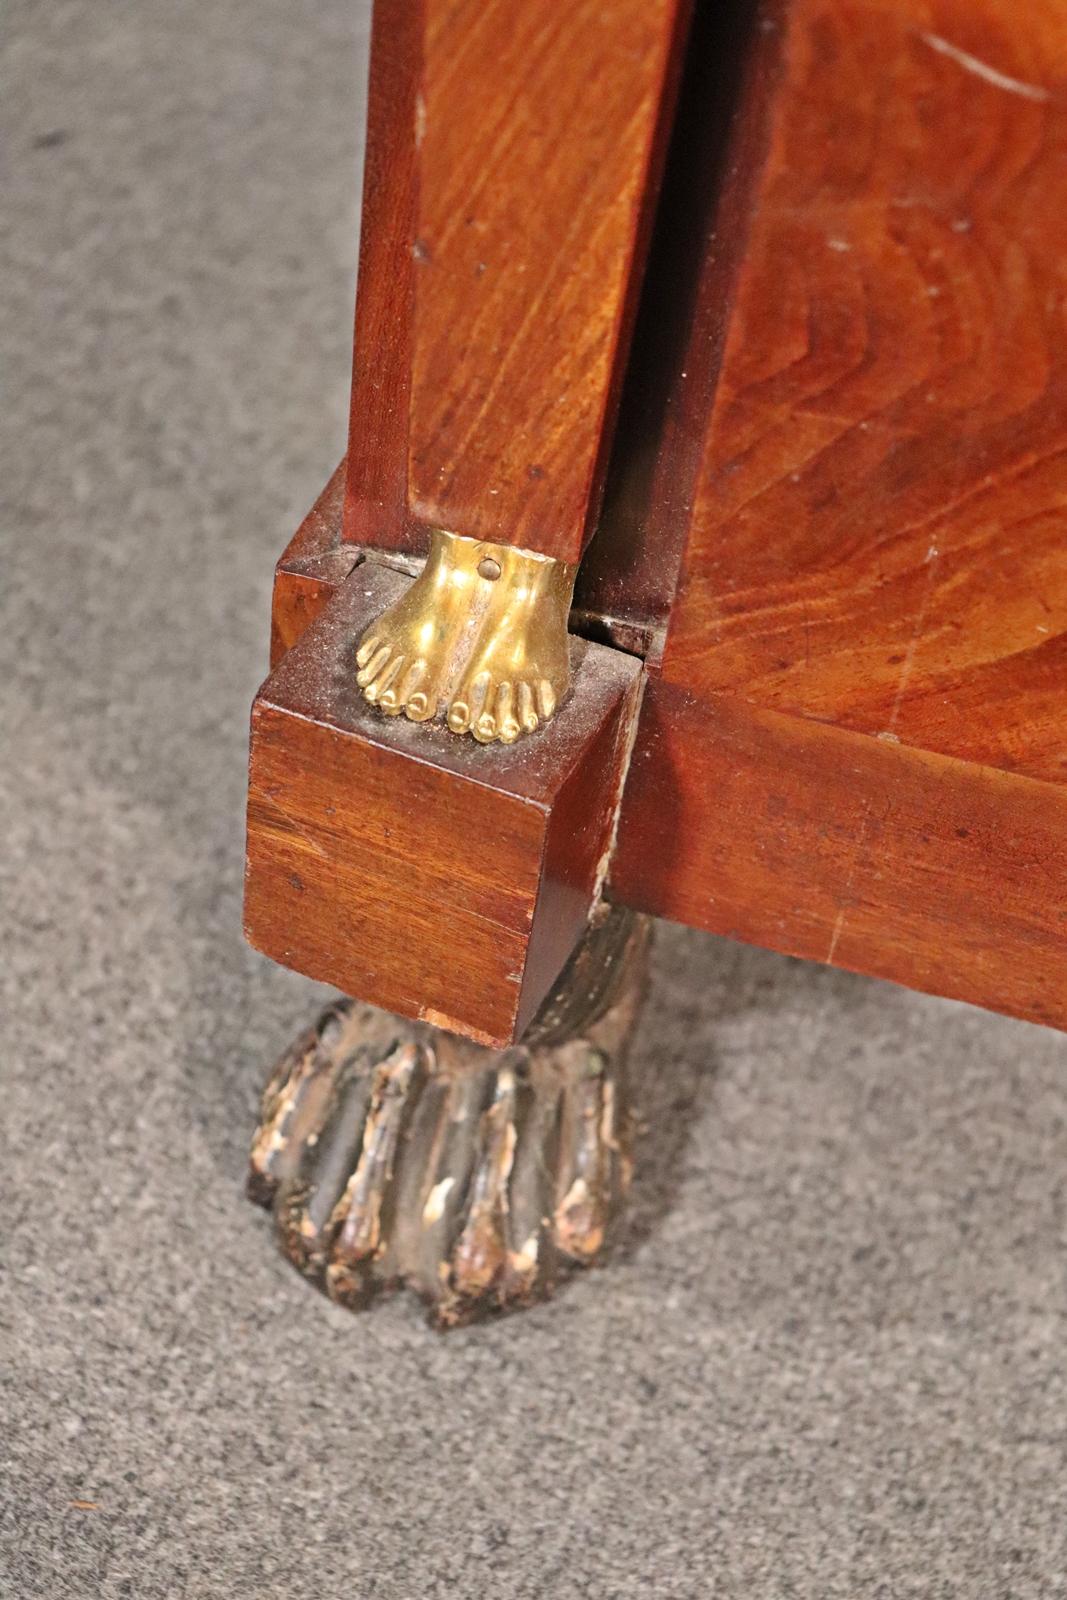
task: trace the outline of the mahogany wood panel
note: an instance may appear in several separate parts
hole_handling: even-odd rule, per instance
[[[344,539],[355,544],[404,545],[407,532],[407,424],[410,394],[413,311],[412,254],[415,235],[416,172],[414,164],[417,97],[421,64],[422,0],[373,0],[363,188],[344,526]]]
[[[1037,0],[1022,13],[1002,0],[796,0],[788,7],[771,145],[758,185],[689,527],[682,591],[672,613],[663,671],[671,680],[947,753],[1057,780],[1067,774],[1063,661],[1067,623],[1067,321],[1065,315],[1067,120],[1067,0]]]
[[[780,34],[771,11],[745,0],[707,1],[696,6],[647,269],[624,383],[599,525],[579,572],[574,603],[590,626],[642,641],[642,652],[655,660],[660,653],[677,580],[710,407],[714,398],[734,288],[744,256],[754,189],[766,152],[780,61]]]
[[[759,7],[756,32],[740,42],[747,83],[709,188],[694,183],[696,236],[667,242],[650,287],[669,297],[672,260],[684,279],[684,312],[657,358],[654,299],[645,304],[645,356],[658,388],[635,398],[634,471],[620,489],[628,540],[600,569],[621,605],[665,607],[679,548],[682,586],[655,650],[624,796],[610,888],[627,903],[707,929],[1067,1027],[1067,680],[1067,574],[1061,516],[1067,499],[1063,172],[1067,171],[1067,0],[1036,0],[1024,16],[995,0],[784,0]],[[523,748],[512,787],[475,769],[492,756],[436,730],[382,723],[358,702],[331,598],[357,554],[336,539],[336,490],[283,561],[274,598],[279,650],[303,633],[258,710],[249,863],[273,875],[263,897],[264,949],[342,987],[408,1013],[441,1010],[462,1030],[504,1039],[520,1020],[509,973],[553,964],[578,909],[564,904],[554,933],[545,886],[586,872],[597,851],[567,820],[602,816],[599,770],[620,747],[603,718],[600,751],[561,783],[550,729]],[[404,545],[411,399],[392,366],[402,345],[410,374],[418,306],[381,349],[383,393],[403,399],[366,412],[388,450],[390,492],[362,525],[367,544]],[[396,819],[404,839],[430,835],[451,859],[438,878],[410,876],[382,829],[397,763],[416,769],[417,812]],[[472,889],[469,816],[501,839],[484,884]],[[396,582],[369,561],[347,578],[346,605],[363,583]],[[332,835],[339,794],[356,854]],[[580,863],[547,872],[574,839]],[[403,282],[436,259],[415,263],[411,234]],[[522,785],[556,784],[552,803]],[[472,813],[450,797],[479,790]]]
[[[342,542],[342,512],[346,475],[346,462],[342,460],[277,563],[272,598],[270,664],[274,668],[323,608],[362,557],[362,550]]]
[[[630,905],[731,937],[1056,1026],[1067,1027],[1067,792],[1060,786],[933,754],[720,696],[703,701],[654,676],[646,689],[611,873],[611,895]]]
[[[659,671],[651,677],[623,809],[612,887],[627,902],[713,930],[1066,1026],[1067,658],[1067,343],[1063,177],[1067,169],[1067,2],[1039,0],[1023,14],[996,0],[791,0],[766,14],[777,55],[764,156],[754,169],[714,402],[704,422],[689,507],[681,578]],[[683,466],[693,438],[665,432],[657,471]]]
[[[673,100],[690,0],[571,0],[564,6],[524,0],[378,0],[371,64],[371,94],[346,515],[346,539],[419,549],[419,529],[435,526],[577,560],[595,521]]]
[[[400,592],[409,579],[370,562],[360,565],[266,681],[252,709],[245,931],[251,943],[276,960],[407,1017],[422,1017],[489,1044],[506,1045],[521,1034],[585,928],[606,865],[640,673],[639,662],[606,648],[574,640],[573,696],[538,738],[488,750],[436,726],[386,718],[365,704],[355,684],[353,649],[367,622]]]

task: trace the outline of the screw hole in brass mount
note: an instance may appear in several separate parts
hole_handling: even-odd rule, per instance
[[[576,567],[536,553],[435,529],[424,570],[414,583],[368,627],[356,650],[357,683],[367,701],[390,716],[403,715],[418,723],[442,716],[451,733],[469,734],[479,743],[511,743],[551,719],[569,687],[568,618]]]

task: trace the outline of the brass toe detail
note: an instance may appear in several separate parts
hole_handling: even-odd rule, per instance
[[[433,535],[425,570],[405,594],[368,628],[356,652],[356,681],[368,702],[389,716],[405,715],[412,721],[427,721],[442,713],[453,734],[470,733],[478,743],[512,743],[551,718],[569,689],[568,616],[576,568],[543,556],[438,530]]]

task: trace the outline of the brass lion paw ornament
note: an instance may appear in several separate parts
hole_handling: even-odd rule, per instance
[[[565,697],[569,683],[568,618],[577,567],[532,552],[435,529],[426,566],[409,590],[366,629],[356,653],[357,681],[367,701],[388,715],[404,715],[416,723],[443,716],[454,734],[470,733],[479,743],[512,743],[551,718]]]

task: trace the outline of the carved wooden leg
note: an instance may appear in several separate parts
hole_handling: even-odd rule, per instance
[[[443,1327],[545,1299],[565,1272],[596,1260],[629,1184],[632,1122],[625,1072],[625,1049],[642,993],[647,924],[629,912],[612,908],[586,936],[520,1044],[506,1050],[489,1050],[424,1023],[406,1022],[351,1000],[336,1001],[281,1059],[266,1089],[251,1155],[249,1196],[272,1210],[277,1237],[288,1259],[333,1299],[354,1309],[406,1283],[425,1299],[433,1321]]]

